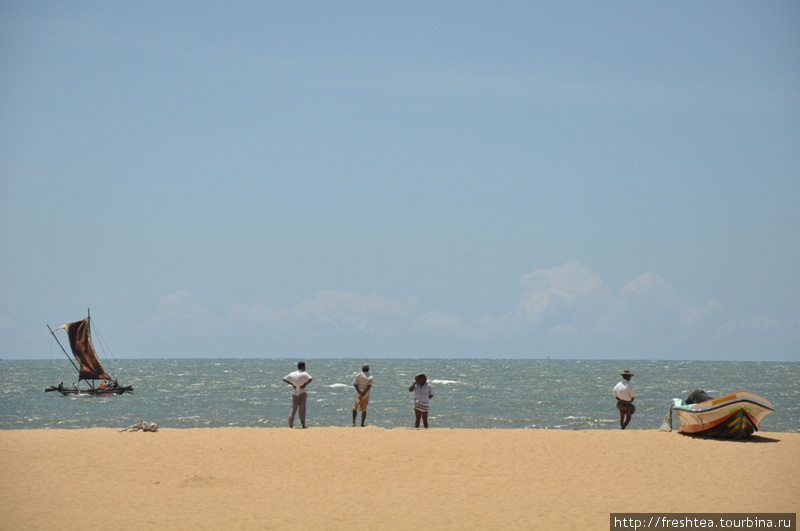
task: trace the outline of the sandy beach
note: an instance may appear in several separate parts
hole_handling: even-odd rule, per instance
[[[702,440],[671,433],[637,430],[620,431],[405,429],[313,427],[305,430],[282,428],[162,429],[156,433],[122,432],[113,429],[0,431],[0,530],[47,530],[70,527],[182,530],[341,530],[359,527],[393,530],[416,528],[437,530],[608,529],[611,512],[797,512],[800,507],[800,434],[760,432],[747,441]]]

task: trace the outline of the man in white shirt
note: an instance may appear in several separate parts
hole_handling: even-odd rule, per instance
[[[365,421],[367,414],[367,408],[369,401],[369,396],[371,388],[373,384],[373,376],[369,374],[370,367],[366,364],[362,366],[362,372],[356,375],[353,384],[355,389],[354,402],[352,414],[352,425],[355,426],[358,410],[362,411],[361,418],[361,427],[365,426]]]
[[[307,395],[305,388],[314,379],[305,371],[306,367],[303,361],[298,363],[298,370],[294,371],[282,379],[282,380],[293,387],[292,400],[292,405],[288,420],[289,427],[293,429],[294,419],[299,408],[299,417],[301,422],[302,428],[306,428],[306,409]]]
[[[620,427],[624,430],[628,425],[632,416],[636,409],[633,403],[635,396],[634,390],[630,380],[634,375],[629,370],[625,370],[620,374],[623,379],[614,387],[613,392],[614,396],[617,400],[616,406],[620,413]]]

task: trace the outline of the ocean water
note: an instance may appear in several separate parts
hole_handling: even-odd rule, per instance
[[[353,395],[352,380],[363,363],[369,363],[375,380],[367,420],[368,425],[390,428],[413,426],[412,395],[408,390],[416,373],[425,372],[434,389],[430,415],[431,428],[497,428],[618,429],[618,413],[611,393],[622,369],[632,370],[637,410],[629,429],[659,429],[673,397],[684,397],[693,389],[702,388],[714,397],[743,388],[769,399],[776,410],[762,421],[762,431],[800,432],[800,363],[752,362],[563,360],[459,359],[306,359],[307,369],[314,379],[308,388],[308,426],[345,426],[351,422]],[[71,386],[77,373],[65,358],[60,360],[0,361],[0,429],[127,427],[143,419],[165,428],[227,427],[286,427],[292,389],[281,379],[296,368],[296,359],[197,359],[119,360],[105,363],[107,369],[122,385],[134,385],[134,394],[112,397],[64,397],[57,393],[45,393],[43,388],[61,382]]]

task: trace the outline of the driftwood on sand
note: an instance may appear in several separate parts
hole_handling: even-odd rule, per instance
[[[119,432],[131,431],[158,432],[158,425],[155,423],[148,422],[142,419],[137,423],[126,428],[119,430]]]

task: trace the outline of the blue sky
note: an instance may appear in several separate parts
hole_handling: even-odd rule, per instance
[[[798,2],[292,2],[8,2],[0,10],[0,358],[49,358],[54,348],[46,328],[81,318],[90,307],[97,326],[116,357],[475,357],[769,360],[800,361],[800,10]]]

